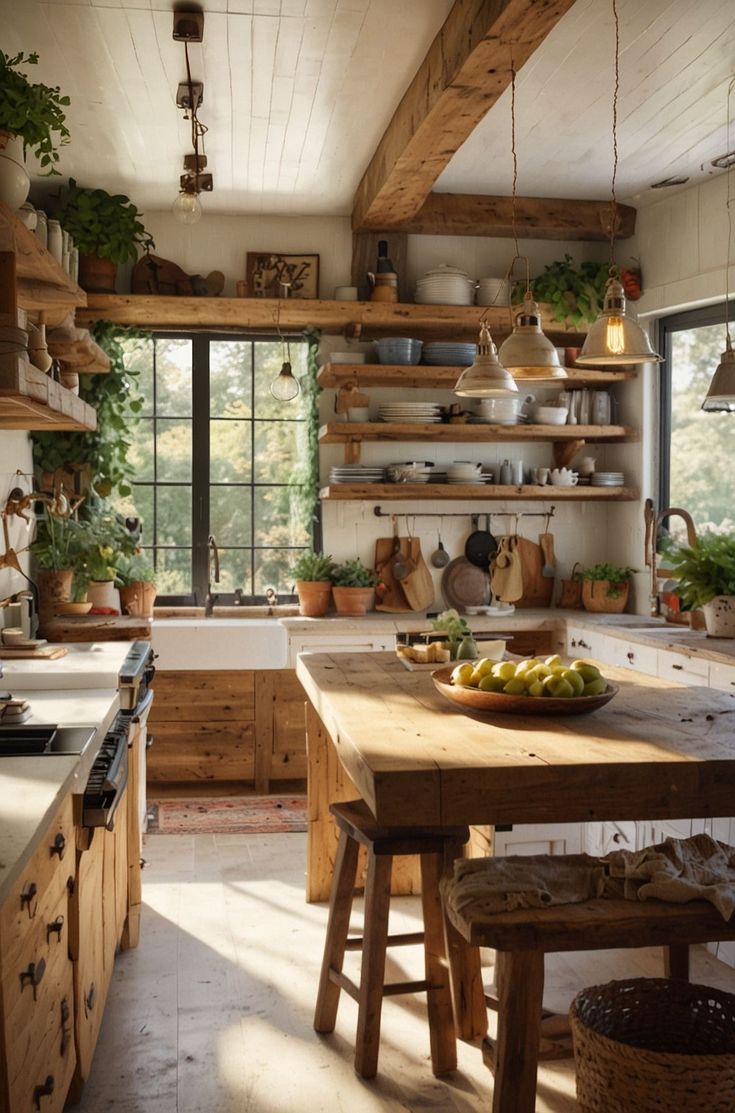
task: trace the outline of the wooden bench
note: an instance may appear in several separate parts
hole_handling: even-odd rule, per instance
[[[483,1052],[486,1062],[495,1073],[492,1113],[534,1113],[536,1100],[536,1079],[539,1047],[544,1037],[543,1007],[544,961],[545,953],[659,946],[666,948],[666,976],[688,978],[688,949],[691,944],[735,939],[735,917],[727,923],[710,903],[699,901],[680,905],[603,899],[546,908],[489,914],[474,913],[471,907],[451,917],[453,925],[471,946],[495,948],[498,1021],[497,1040],[484,1039]],[[547,1035],[554,1030],[553,1024],[547,1027]]]

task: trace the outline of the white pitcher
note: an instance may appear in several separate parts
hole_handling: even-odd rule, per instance
[[[549,479],[551,484],[557,486],[575,486],[578,482],[578,473],[569,469],[564,467],[551,469]]]

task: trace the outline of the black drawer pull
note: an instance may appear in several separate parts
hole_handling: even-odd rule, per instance
[[[31,962],[26,970],[20,973],[21,991],[29,983],[33,989],[33,996],[34,1002],[37,998],[36,991],[38,986],[42,980],[45,972],[46,966],[45,960],[42,957],[37,963]]]
[[[85,1013],[87,1015],[91,1012],[94,1007],[96,999],[96,988],[95,983],[92,983],[88,992],[84,997]]]
[[[64,919],[63,915],[59,915],[55,920],[48,924],[46,929],[47,933],[47,942],[50,941],[51,935],[55,933],[57,936],[57,941],[60,941],[64,923]]]
[[[38,1085],[34,1088],[33,1097],[34,1105],[37,1110],[41,1110],[41,1097],[49,1096],[53,1093],[55,1086],[55,1081],[53,1075],[48,1075],[42,1085]]]
[[[579,647],[590,650],[591,648],[581,637],[578,643]]]
[[[57,833],[54,839],[54,841],[50,848],[50,855],[58,854],[59,860],[63,859],[66,848],[66,841],[65,836],[61,833]]]
[[[61,1020],[61,1030],[60,1053],[63,1059],[66,1055],[67,1051],[71,1041],[71,1027],[70,1023],[71,1015],[71,1010],[65,997],[61,1002],[60,1008]]]
[[[684,666],[680,664],[672,664],[671,668],[675,670],[682,671],[684,667]]]
[[[626,654],[627,658],[631,663],[633,662],[635,657],[635,652],[631,651]]]
[[[37,886],[35,882],[31,881],[26,883],[20,895],[20,899],[21,911],[26,905],[29,913],[29,918],[33,918],[36,912],[37,904],[35,901],[37,894]]]

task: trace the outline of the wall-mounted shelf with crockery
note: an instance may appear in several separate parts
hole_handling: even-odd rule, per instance
[[[348,382],[355,382],[362,387],[380,387],[452,390],[463,368],[455,366],[407,365],[327,363],[318,370],[317,381],[321,388],[338,388]],[[591,387],[636,379],[636,370],[594,370],[578,368],[570,368],[566,379],[533,380],[526,383],[519,381],[519,390],[533,389],[536,383],[552,385],[564,389]]]
[[[441,484],[394,483],[390,484],[336,484],[323,488],[320,492],[320,498],[324,501],[374,501],[378,500],[405,501],[462,501],[473,500],[479,502],[517,500],[542,502],[555,501],[585,502],[600,501],[610,502],[639,501],[640,493],[637,488],[623,487],[611,487],[535,485]]]

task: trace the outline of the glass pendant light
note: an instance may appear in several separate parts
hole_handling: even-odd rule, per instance
[[[286,342],[284,354],[285,358],[279,373],[270,384],[270,392],[275,399],[282,402],[288,402],[297,397],[300,391],[299,381],[293,376],[290,358],[290,345]]]
[[[731,192],[733,162],[731,160],[727,170],[727,199],[728,229],[725,276],[725,308],[726,348],[710,383],[707,394],[700,408],[706,412],[735,412],[735,358],[730,335],[729,308],[729,278],[732,230],[732,208],[733,200]],[[731,122],[730,101],[732,91],[735,86],[735,77],[729,83],[727,97],[727,130],[728,150],[731,150],[730,137],[730,126]]]
[[[463,397],[473,397],[512,396],[518,393],[518,388],[512,376],[499,361],[497,350],[486,322],[482,321],[476,358],[471,366],[463,370],[454,388],[454,393]]]
[[[614,67],[614,82],[612,112],[613,167],[611,189],[610,228],[610,267],[602,311],[589,330],[576,364],[582,366],[614,366],[624,364],[639,364],[662,361],[662,357],[654,352],[646,333],[636,320],[626,314],[626,301],[614,256],[617,215],[617,202],[615,189],[618,163],[617,128],[617,108],[619,84],[619,21],[616,0],[612,0],[615,34]]]
[[[196,223],[201,219],[202,213],[202,206],[196,191],[185,189],[180,192],[172,207],[172,212],[175,219],[179,222],[186,225],[192,225]]]

